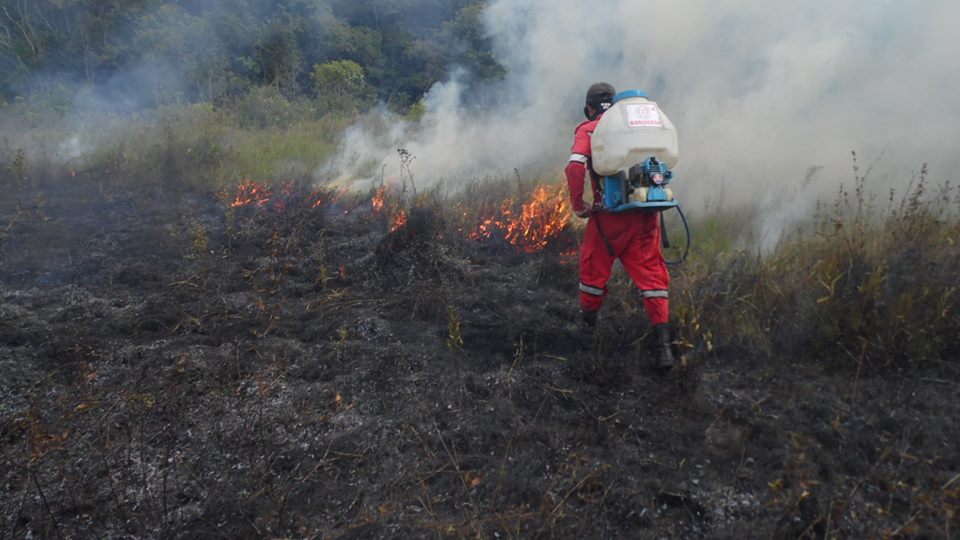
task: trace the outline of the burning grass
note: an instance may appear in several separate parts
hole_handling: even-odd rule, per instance
[[[565,231],[571,219],[571,210],[565,184],[559,183],[552,185],[541,184],[534,187],[529,199],[519,204],[519,208],[513,197],[508,197],[501,201],[495,209],[481,209],[479,222],[470,229],[469,238],[476,241],[486,241],[492,238],[501,238],[511,245],[527,253],[542,251]],[[465,219],[469,216],[469,212],[464,212]],[[463,204],[456,206],[462,210]]]
[[[736,238],[749,233],[750,223],[736,217],[740,214],[720,215],[694,224],[694,229],[706,231],[689,262],[674,271],[674,308],[687,347],[710,352],[719,347],[770,353],[786,341],[797,358],[828,357],[840,363],[883,365],[936,361],[960,352],[954,330],[960,323],[960,302],[955,277],[959,274],[957,192],[947,184],[929,198],[924,173],[910,192],[897,201],[892,194],[885,210],[866,216],[863,201],[854,201],[844,191],[832,205],[821,205],[809,228],[786,235],[770,253],[761,255],[732,249]],[[407,227],[410,211],[430,207],[428,220],[436,220],[443,230],[433,233],[417,230],[405,232],[405,238],[427,233],[428,242],[452,243],[466,252],[508,246],[518,253],[575,254],[577,236],[563,183],[503,182],[471,187],[451,201],[430,193],[414,199],[401,188],[385,184],[373,189],[366,204],[363,196],[339,194],[363,208],[392,235]],[[272,192],[268,185],[245,181],[239,185],[232,206],[267,206]],[[626,301],[626,310],[640,311],[636,299]],[[387,252],[411,241],[385,243]],[[618,285],[629,291],[630,285],[621,275]],[[863,185],[856,184],[854,192],[863,196]]]
[[[368,207],[374,220],[383,221],[388,233],[393,233],[407,226],[410,210],[428,205],[449,205],[457,209],[454,221],[458,222],[457,231],[462,238],[480,245],[506,243],[522,253],[535,253],[560,244],[570,249],[569,227],[571,223],[571,214],[565,184],[532,183],[524,187],[530,191],[527,197],[506,196],[492,209],[489,204],[467,210],[468,205],[461,201],[438,201],[435,194],[412,199],[402,189],[386,184],[379,185],[369,196]],[[233,208],[257,207],[281,212],[294,190],[293,183],[282,184],[279,190],[267,183],[243,179],[233,190],[224,190],[219,196]],[[319,189],[308,193],[311,208],[321,211],[324,203],[351,200],[356,204],[362,204],[364,196],[339,190],[327,190],[327,197]]]

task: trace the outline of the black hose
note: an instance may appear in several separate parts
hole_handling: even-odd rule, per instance
[[[686,239],[686,244],[682,256],[676,260],[665,260],[665,264],[672,266],[677,265],[685,261],[689,253],[691,242],[691,234],[689,226],[681,207],[677,204],[676,209],[680,216],[685,231]],[[666,230],[662,225],[661,231],[664,236],[666,235]],[[663,215],[661,212],[661,224],[663,225]],[[665,247],[669,247],[668,243]]]
[[[663,249],[667,249],[670,248],[670,243],[668,234],[666,228],[665,220],[664,216],[664,212],[660,212],[659,215],[660,219],[661,239],[661,244]]]
[[[590,221],[593,221],[596,228],[607,250],[610,257],[616,257],[616,254],[612,245],[603,231],[599,223],[599,215],[595,214]]]

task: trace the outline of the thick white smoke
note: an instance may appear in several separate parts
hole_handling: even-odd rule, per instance
[[[397,174],[396,148],[404,147],[417,157],[413,167],[419,181],[511,174],[515,167],[528,174],[557,174],[565,165],[575,125],[580,121],[585,89],[603,79],[620,89],[641,88],[657,101],[676,124],[680,135],[681,155],[674,188],[692,207],[705,198],[717,199],[722,188],[726,202],[766,201],[774,226],[804,212],[811,199],[835,193],[839,182],[853,182],[851,151],[858,151],[862,171],[872,161],[877,160],[869,181],[877,192],[904,183],[927,161],[934,181],[946,180],[960,161],[955,150],[959,138],[960,70],[953,54],[960,48],[960,3],[949,0],[898,2],[880,0],[772,2],[766,0],[657,2],[642,0],[492,0],[485,13],[485,23],[509,75],[496,90],[501,99],[494,110],[479,111],[465,106],[465,90],[456,77],[428,92],[424,120],[415,130],[400,121],[375,132],[358,126],[350,132],[334,166],[343,180],[356,179],[358,162],[389,176]],[[821,173],[801,187],[811,166],[823,166]]]

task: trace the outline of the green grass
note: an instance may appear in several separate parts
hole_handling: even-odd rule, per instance
[[[133,179],[137,182],[222,187],[246,178],[267,182],[311,179],[314,173],[336,150],[338,136],[351,120],[341,116],[318,116],[307,110],[295,120],[274,125],[251,125],[235,110],[215,108],[208,103],[163,108],[130,115],[77,114],[73,115],[49,115],[41,119],[25,112],[7,111],[3,121],[16,136],[6,136],[0,145],[0,159],[9,164],[22,149],[26,156],[26,175],[34,177],[55,177],[67,174],[104,179]]]
[[[236,178],[270,179],[285,176],[293,178],[309,177],[336,151],[336,140],[331,134],[331,126],[339,127],[345,122],[334,118],[295,124],[288,128],[276,128],[253,131],[234,128],[223,134],[223,138],[230,141],[225,150],[225,155],[215,175],[216,182],[226,182]]]

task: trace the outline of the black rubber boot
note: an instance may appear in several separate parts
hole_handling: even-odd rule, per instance
[[[670,328],[670,324],[663,324],[653,325],[654,339],[654,343],[653,350],[654,354],[653,361],[653,369],[660,373],[665,373],[669,371],[674,367],[675,361],[672,349],[672,342]]]

